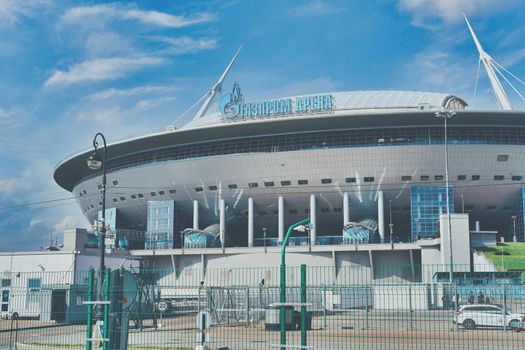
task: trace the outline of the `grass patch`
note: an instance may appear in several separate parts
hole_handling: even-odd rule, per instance
[[[525,266],[525,242],[508,242],[504,243],[498,243],[496,247],[489,247],[479,248],[476,250],[483,252],[485,256],[491,260],[496,266],[500,268],[504,267],[505,270],[523,270]],[[503,260],[503,266],[501,265]]]

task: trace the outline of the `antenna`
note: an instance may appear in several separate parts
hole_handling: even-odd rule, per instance
[[[242,48],[242,44],[234,55],[230,62],[217,82],[213,86],[199,101],[206,97],[206,99],[203,103],[201,107],[193,119],[196,120],[202,117],[206,112],[212,100],[217,93],[221,91],[222,83],[226,77],[229,72],[239,53]]]
[[[498,102],[500,109],[505,110],[512,110],[512,106],[505,92],[497,75],[498,70],[496,66],[497,62],[487,53],[483,49],[478,39],[465,14],[463,14],[464,17],[474,41],[479,53],[479,59],[483,64],[489,78],[494,93]]]

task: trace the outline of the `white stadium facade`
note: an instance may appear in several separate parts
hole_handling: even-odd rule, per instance
[[[463,99],[452,94],[405,91],[373,91],[337,92],[280,98],[266,101],[246,102],[237,83],[231,91],[221,91],[222,84],[237,54],[217,83],[200,101],[200,107],[192,121],[180,128],[171,127],[164,131],[108,144],[106,161],[108,177],[107,207],[113,215],[110,227],[118,237],[130,235],[132,254],[155,259],[156,266],[175,267],[216,267],[277,265],[279,247],[288,226],[309,217],[309,231],[295,234],[290,247],[291,262],[339,266],[356,264],[373,268],[374,264],[398,264],[446,263],[444,225],[448,177],[453,243],[456,236],[467,237],[466,246],[454,243],[456,262],[469,263],[469,234],[487,232],[506,238],[523,241],[523,191],[525,180],[525,112],[513,110],[494,72],[492,59],[478,46],[501,109],[496,111],[470,110]],[[88,149],[58,163],[53,177],[61,187],[73,193],[86,218],[93,223],[101,211],[102,172],[90,170],[85,162],[94,150]]]

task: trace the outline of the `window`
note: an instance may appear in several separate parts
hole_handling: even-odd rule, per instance
[[[444,178],[444,176],[442,175],[435,175],[434,178],[435,181],[442,181]]]
[[[273,214],[276,215],[278,215],[278,210],[273,210]]]
[[[256,183],[250,183],[248,184],[249,188],[256,188],[258,187],[258,183],[254,182]]]
[[[342,209],[340,208],[333,208],[334,212],[334,213],[338,213],[342,211]]]
[[[176,190],[174,189],[172,189],[170,190],[169,191],[170,194],[175,194],[176,192]]]
[[[298,210],[294,209],[292,209],[288,211],[290,212],[288,213],[293,214],[298,214]]]
[[[113,198],[112,201],[116,203],[118,202],[118,199],[117,198]]]
[[[308,209],[306,209],[304,210],[305,214],[309,214],[310,212],[310,210]]]
[[[348,183],[354,183],[356,182],[356,178],[354,177],[347,177],[349,178],[345,178],[345,182]]]
[[[241,215],[242,217],[242,213],[240,212],[234,212],[234,216],[240,217]]]
[[[140,193],[136,196],[138,196],[138,198],[143,198],[144,196],[144,195]]]
[[[198,186],[200,187],[195,187],[195,191],[198,192],[202,192],[203,191],[203,187],[202,187]]]
[[[420,178],[421,181],[427,181],[429,180],[429,176],[427,175],[421,175]]]
[[[97,203],[100,205],[98,206],[102,206],[102,202]]]
[[[114,186],[116,186],[120,183],[116,180],[115,180],[112,182]]]
[[[321,213],[329,213],[330,212],[329,208],[322,208],[321,211]]]
[[[41,280],[39,279],[30,279],[32,278],[28,279],[28,288],[31,289],[40,289],[41,287]]]
[[[519,176],[515,175],[513,176],[512,177],[512,181],[520,181],[522,180],[522,176]]]
[[[132,196],[131,194],[131,199],[135,200],[137,198],[135,194],[133,194]]]
[[[236,189],[237,187],[237,185],[235,184],[229,184],[228,187],[230,189]]]
[[[505,176],[504,178],[504,175],[495,175],[494,178],[495,181],[500,181],[504,180]]]
[[[480,180],[480,175],[472,175],[471,179],[472,181],[476,181]]]
[[[306,185],[308,184],[308,180],[302,179],[304,180],[298,180],[298,185]]]
[[[265,211],[261,211],[258,213],[260,216],[264,216],[267,215],[267,212]]]
[[[94,205],[92,204],[90,205],[91,209],[94,209]],[[122,198],[122,197],[121,196],[121,198]]]
[[[154,197],[156,196],[156,192],[150,192],[150,194],[153,198]]]
[[[364,182],[374,182],[375,180],[375,178],[373,177],[364,177]]]
[[[282,182],[281,180],[281,186],[289,186],[291,185],[291,181],[287,180],[283,180]]]
[[[83,190],[83,194],[86,195],[87,195],[87,194],[86,190]]]
[[[467,176],[465,175],[458,175],[458,179],[459,181],[463,181],[466,180]]]
[[[217,186],[213,185],[209,186],[208,185],[208,189],[211,191],[216,191],[217,190]]]
[[[401,181],[407,182],[405,181],[412,181],[412,176],[402,176],[401,179]]]
[[[6,288],[6,287],[10,287],[11,285],[11,279],[9,278],[3,278],[1,281],[1,287]]]
[[[159,191],[159,195],[162,196],[166,195],[165,194],[165,191]]]
[[[124,201],[127,199],[124,197],[120,197],[120,201]]]
[[[101,184],[98,184],[97,187],[100,191],[103,187]]]
[[[503,211],[509,211],[513,208],[511,206],[503,206]]]
[[[497,161],[500,162],[504,162],[508,161],[509,156],[507,155],[498,155],[497,157]]]
[[[332,183],[332,179],[328,178],[323,178],[325,179],[321,179],[321,183],[324,184],[330,184]]]
[[[272,187],[274,186],[274,182],[272,181],[266,181],[268,182],[264,182],[265,187]]]
[[[486,209],[489,211],[493,211],[496,210],[496,206],[492,205],[488,205]]]
[[[474,206],[472,205],[465,205],[465,211],[472,211],[474,210]]]

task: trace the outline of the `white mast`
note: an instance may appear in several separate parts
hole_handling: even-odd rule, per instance
[[[464,17],[477,48],[480,55],[479,59],[483,64],[488,76],[498,103],[501,110],[512,110],[512,106],[502,86],[500,81],[497,76],[494,66],[495,66],[495,62],[489,54],[484,51],[478,39],[465,14],[464,13]]]
[[[207,93],[207,94],[202,97],[206,97],[206,98],[201,107],[193,119],[196,120],[202,117],[206,112],[211,102],[217,93],[221,92],[222,83],[228,74],[230,69],[237,57],[243,45],[241,45],[233,57],[223,73],[217,82]]]

